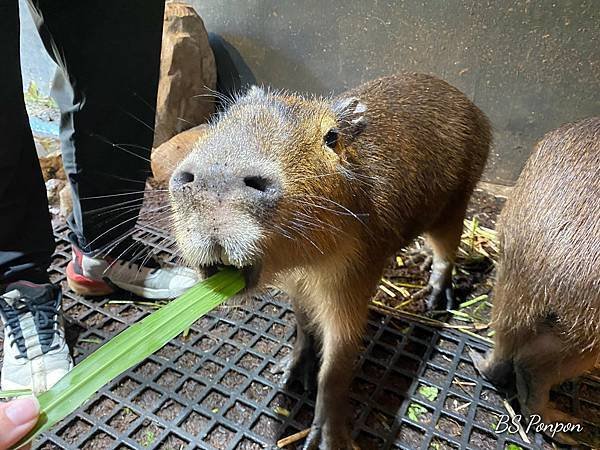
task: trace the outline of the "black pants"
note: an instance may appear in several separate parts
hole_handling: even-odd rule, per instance
[[[73,193],[73,213],[69,220],[73,240],[84,252],[93,253],[112,245],[133,228],[140,208],[146,179],[150,172],[149,157],[152,143],[159,70],[164,0],[29,0],[32,13],[46,48],[59,67],[51,91],[61,110],[60,136],[64,167]],[[16,280],[43,281],[55,246],[44,185],[24,104],[19,48],[18,0],[0,0],[0,162],[0,285]]]

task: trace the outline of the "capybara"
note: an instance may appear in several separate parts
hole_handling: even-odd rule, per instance
[[[368,306],[388,257],[424,232],[433,250],[433,263],[429,286],[428,305],[437,308],[452,307],[452,269],[468,200],[484,168],[491,141],[491,128],[485,116],[463,93],[436,77],[418,74],[405,74],[376,79],[333,98],[308,98],[254,87],[233,101],[213,122],[205,138],[178,167],[169,182],[177,241],[190,265],[215,271],[217,265],[234,265],[245,273],[248,288],[274,286],[290,294],[298,323],[296,343],[287,366],[289,376],[310,383],[318,378],[316,414],[304,448],[351,448],[350,433],[346,423],[348,407],[345,402],[355,359],[367,318]]]
[[[600,356],[600,118],[589,118],[560,128],[545,135],[535,148],[524,168],[501,214],[498,225],[501,248],[492,311],[492,324],[495,330],[495,347],[486,360],[472,351],[472,357],[481,374],[499,387],[516,388],[523,415],[538,414],[546,424],[557,422],[574,422],[572,418],[554,408],[549,401],[550,388],[591,369]],[[557,436],[566,443],[572,443],[568,435]]]

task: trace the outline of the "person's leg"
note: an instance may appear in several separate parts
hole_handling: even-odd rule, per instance
[[[19,16],[17,0],[0,0],[0,53],[4,61],[0,65],[0,98],[3,104],[0,113],[0,286],[19,280],[25,280],[38,283],[48,282],[47,269],[55,246],[47,203],[46,192],[24,103],[21,72],[19,40]]]
[[[0,372],[0,388],[4,390],[30,388],[37,392],[45,391],[71,369],[72,363],[65,340],[60,314],[62,296],[59,287],[48,283],[47,269],[55,246],[44,185],[24,104],[20,64],[18,0],[0,0],[0,54],[5,59],[0,66],[0,97],[3,103],[0,112],[0,131],[2,138],[0,150],[0,318],[4,327],[3,357]]]
[[[86,1],[58,0],[30,0],[31,9],[44,44],[59,66],[53,86],[52,94],[61,108],[61,141],[64,165],[73,192],[73,214],[69,221],[75,243],[83,252],[92,254],[105,249],[133,229],[141,204],[146,179],[150,172],[149,160],[153,137],[156,98],[158,85],[164,6],[164,0],[90,0]],[[124,248],[124,244],[114,250],[113,254]]]
[[[59,66],[54,82],[52,93],[61,110],[61,141],[64,165],[73,192],[73,213],[69,221],[73,246],[73,259],[67,267],[67,281],[72,290],[82,295],[106,295],[118,287],[148,298],[169,298],[178,296],[197,282],[197,275],[189,269],[160,267],[149,263],[143,249],[137,248],[129,237],[135,225],[142,203],[146,179],[150,173],[150,155],[153,138],[156,99],[158,87],[164,8],[164,0],[29,0],[36,24],[47,49]]]

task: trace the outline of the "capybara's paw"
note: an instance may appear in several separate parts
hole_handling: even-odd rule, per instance
[[[469,347],[468,354],[471,359],[476,370],[479,374],[481,376],[485,379],[487,379],[486,371],[488,364],[487,365],[488,358],[486,355],[479,352]]]
[[[433,251],[428,247],[411,248],[405,252],[406,256],[405,262],[409,265],[418,265],[419,269],[423,272],[429,271],[432,265],[433,259]]]
[[[494,360],[493,354],[490,350],[485,354],[479,352],[469,347],[468,353],[478,374],[497,388],[503,390],[507,394],[514,394],[515,388],[514,372],[513,365],[511,360],[499,361],[501,360]]]
[[[455,299],[453,289],[451,285],[440,289],[432,288],[427,299],[426,304],[429,311],[435,310],[439,310],[443,311],[447,310],[451,310],[455,308]]]
[[[311,356],[306,353],[300,353],[292,352],[277,363],[271,371],[274,373],[283,373],[287,385],[296,381],[300,382],[303,387],[306,391],[312,392],[316,391],[317,385],[317,380],[318,362],[316,356]]]
[[[313,424],[310,432],[306,439],[303,450],[360,450],[358,446],[352,442],[346,429],[342,430],[333,430],[329,427],[324,427]]]

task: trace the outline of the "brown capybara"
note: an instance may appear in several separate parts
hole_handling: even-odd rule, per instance
[[[171,178],[170,189],[177,241],[186,260],[195,267],[236,266],[246,274],[248,288],[275,286],[291,295],[298,324],[296,343],[287,365],[288,375],[310,384],[318,367],[317,411],[304,448],[350,448],[346,399],[354,362],[366,321],[369,300],[375,290],[387,258],[424,231],[434,252],[432,275],[429,282],[429,304],[434,307],[452,307],[452,269],[467,203],[484,167],[492,136],[487,118],[464,94],[443,81],[428,75],[408,74],[381,78],[362,85],[335,98],[308,98],[256,88],[236,99],[211,125],[205,138],[180,165]]]
[[[485,360],[473,351],[472,356],[481,374],[499,387],[510,387],[514,379],[522,411],[526,415],[537,414],[547,424],[555,422],[572,422],[572,418],[553,408],[548,400],[551,387],[591,369],[600,356],[600,118],[589,118],[560,128],[547,134],[537,145],[526,164],[500,217],[498,228],[501,248],[492,314],[495,333],[495,347]],[[569,436],[558,436],[569,444]]]

